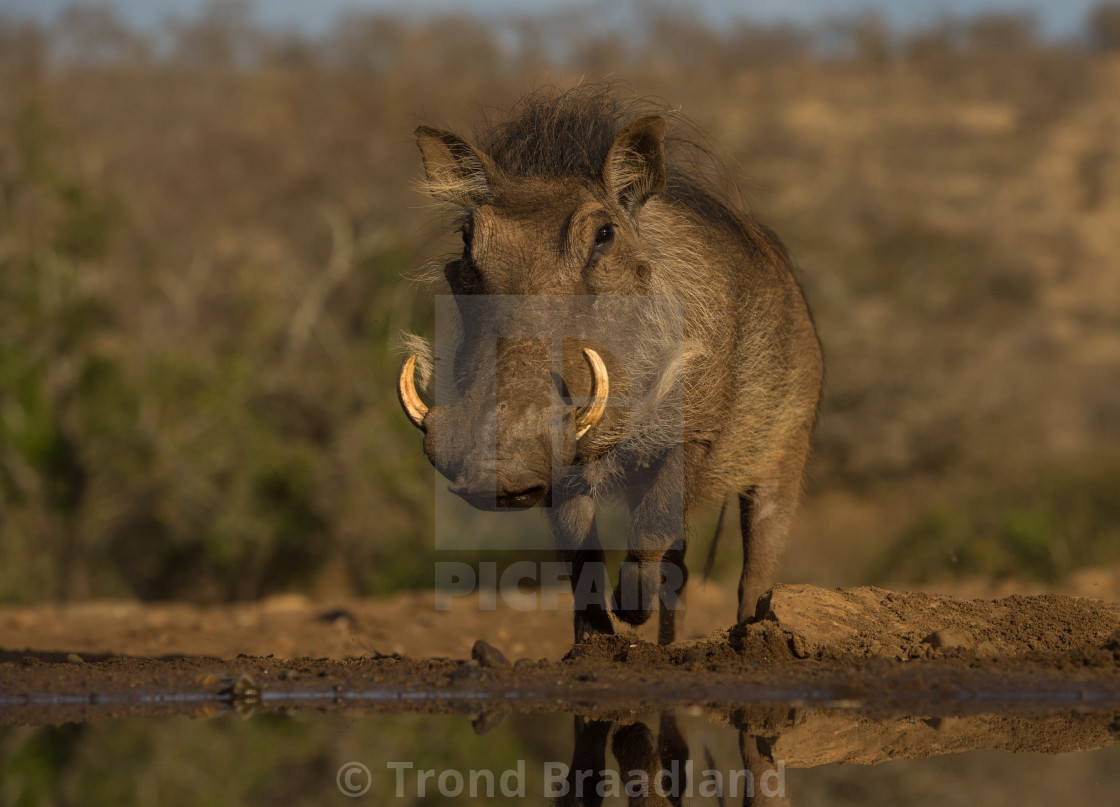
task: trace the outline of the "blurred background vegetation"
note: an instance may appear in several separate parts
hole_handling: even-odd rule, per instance
[[[1120,4],[1100,4],[1075,42],[1045,39],[1031,18],[1008,13],[950,20],[919,31],[897,32],[872,15],[806,27],[741,23],[717,29],[682,11],[648,6],[625,31],[598,28],[588,11],[490,21],[466,16],[352,15],[316,36],[257,28],[245,3],[217,3],[201,16],[141,33],[103,7],[76,7],[46,25],[0,18],[0,601],[118,596],[222,601],[290,591],[370,594],[432,584],[432,477],[415,432],[397,409],[393,337],[404,328],[431,335],[432,291],[407,279],[450,245],[411,184],[420,165],[410,132],[421,122],[464,130],[534,87],[605,78],[679,108],[713,138],[741,182],[746,204],[784,237],[798,260],[826,351],[828,383],[803,524],[790,549],[793,576],[814,547],[838,547],[859,560],[843,581],[926,580],[952,574],[1028,576],[1051,581],[1082,565],[1120,563]],[[856,503],[883,515],[855,521],[841,517]]]

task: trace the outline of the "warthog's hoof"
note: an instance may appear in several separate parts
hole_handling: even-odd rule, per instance
[[[574,623],[575,643],[584,642],[597,635],[614,635],[614,629],[609,613],[601,607],[595,607],[576,612]]]

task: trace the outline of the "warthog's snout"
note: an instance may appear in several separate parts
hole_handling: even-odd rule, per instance
[[[560,398],[547,372],[536,373],[542,377],[534,394],[525,393],[526,380],[511,371],[499,385],[502,400],[490,400],[483,393],[484,381],[471,388],[455,403],[429,408],[419,397],[413,380],[417,356],[412,354],[403,364],[397,387],[401,405],[413,424],[425,432],[424,449],[431,463],[451,482],[448,489],[481,510],[524,508],[551,504],[551,489],[555,467],[572,463],[575,443],[597,425],[606,409],[610,383],[606,366],[597,352],[587,347],[582,351],[591,375],[591,401],[578,409]]]
[[[432,407],[424,419],[425,436],[424,447],[429,460],[450,483],[448,489],[479,509],[488,510],[532,507],[548,499],[553,475],[552,418],[547,406],[508,406],[480,405],[475,396],[468,395],[454,404]]]

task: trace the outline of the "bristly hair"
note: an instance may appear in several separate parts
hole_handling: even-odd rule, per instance
[[[509,176],[565,176],[591,178],[598,176],[615,137],[631,116],[607,86],[583,85],[569,90],[542,89],[523,97],[512,109],[506,121],[493,126],[480,134],[478,144]]]
[[[648,100],[620,98],[619,88],[609,84],[584,84],[568,90],[545,88],[523,97],[510,111],[508,118],[477,133],[475,144],[489,155],[507,175],[515,177],[558,176],[598,179],[616,136],[624,127],[641,116],[660,114],[670,122],[670,131],[665,141],[667,177],[666,197],[727,224],[742,227],[743,221],[737,190],[723,165],[701,141],[706,140],[695,125],[665,104]]]

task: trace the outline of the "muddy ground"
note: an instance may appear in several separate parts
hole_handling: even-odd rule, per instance
[[[0,609],[0,723],[29,724],[176,713],[202,716],[232,709],[247,713],[294,709],[468,713],[481,733],[512,711],[559,710],[615,719],[639,710],[692,708],[778,741],[791,737],[803,754],[850,760],[930,742],[944,751],[982,737],[985,747],[1059,751],[1110,744],[1120,739],[1120,605],[1102,599],[1056,594],[1013,595],[997,599],[971,599],[869,587],[831,590],[810,586],[777,586],[751,626],[727,628],[733,596],[722,587],[698,586],[691,594],[684,641],[665,648],[652,644],[648,632],[605,637],[573,647],[565,600],[557,611],[535,609],[535,593],[487,612],[466,598],[447,611],[435,610],[432,594],[407,594],[385,599],[316,603],[296,596],[225,607],[97,603]],[[807,744],[798,731],[826,738],[863,736],[858,747]],[[1095,592],[1111,595],[1115,574],[1085,584]],[[854,721],[865,721],[859,732],[840,731]],[[814,712],[812,722],[794,714],[799,708]]]

